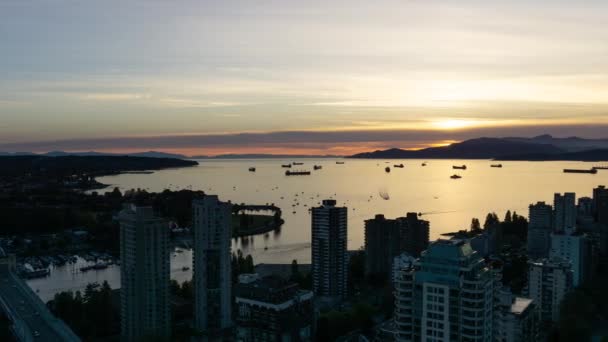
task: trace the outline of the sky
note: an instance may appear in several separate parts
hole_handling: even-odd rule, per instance
[[[530,136],[547,133],[559,136],[608,137],[608,1],[525,0],[465,1],[426,0],[332,1],[245,0],[241,1],[135,1],[1,0],[0,11],[0,151],[132,151],[155,150],[202,155],[236,153],[344,154],[391,147],[414,148],[443,145],[479,136]]]

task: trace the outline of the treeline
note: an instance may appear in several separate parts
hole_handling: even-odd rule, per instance
[[[130,171],[158,170],[167,168],[184,167],[199,165],[196,161],[168,158],[130,157],[132,156],[65,156],[51,157],[36,155],[34,156],[4,156],[0,157],[0,177],[8,178],[13,177],[22,177],[26,175],[30,177],[43,177],[47,179],[69,177],[82,174],[102,175]]]
[[[84,340],[102,340],[109,337],[118,335],[120,331],[120,317],[117,311],[113,306],[112,291],[108,283],[105,281],[100,285],[95,283],[87,285],[83,294],[79,291],[73,292],[72,291],[62,292],[55,295],[53,300],[47,303],[50,310],[58,317],[68,324],[75,333]]]
[[[606,290],[608,287],[608,275],[605,273],[599,273],[595,279],[572,291],[565,296],[561,304],[559,320],[549,335],[548,342],[555,342],[578,341],[590,341],[594,331],[605,331],[605,318],[608,317],[608,293]],[[605,336],[602,341],[606,340]]]

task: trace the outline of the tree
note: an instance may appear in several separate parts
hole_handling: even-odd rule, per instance
[[[506,212],[504,222],[508,223],[512,222],[512,217],[511,212],[510,210],[506,210],[508,211]]]
[[[292,262],[291,267],[291,277],[297,277],[295,276],[299,275],[299,269],[298,264],[296,259],[295,258]]]
[[[485,220],[484,225],[484,229],[488,229],[493,226],[500,223],[496,213],[488,213]]]
[[[473,232],[479,232],[481,231],[481,227],[479,219],[475,218],[473,218],[470,226],[470,230]]]

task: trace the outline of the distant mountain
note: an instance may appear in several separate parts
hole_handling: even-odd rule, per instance
[[[510,160],[533,161],[604,161],[608,161],[608,149],[598,149],[592,150],[574,152],[570,152],[554,154],[532,153],[527,153],[516,155],[503,156],[495,159],[505,161]]]
[[[302,158],[342,158],[342,156],[330,155],[301,155],[279,154],[222,154],[224,155],[208,156],[201,156],[203,155],[189,157],[192,159],[279,159]]]
[[[549,144],[518,141],[500,138],[478,138],[448,145],[450,146],[429,148],[418,150],[404,150],[395,148],[391,149],[364,153],[357,154],[350,157],[351,158],[388,159],[491,159],[511,155],[528,153],[543,154],[556,154],[565,152],[564,150]]]
[[[574,152],[588,150],[593,150],[608,149],[608,139],[587,139],[576,137],[557,138],[547,134],[531,138],[513,137],[507,137],[503,139],[507,140],[521,142],[552,145],[568,152]]]
[[[152,151],[132,153],[108,153],[92,151],[80,152],[52,151],[48,152],[39,154],[28,152],[17,152],[13,153],[5,152],[0,152],[0,156],[12,156],[35,155],[51,157],[81,156],[126,156],[137,157],[160,158],[188,159],[188,157],[184,155],[180,154],[174,154],[162,152]]]

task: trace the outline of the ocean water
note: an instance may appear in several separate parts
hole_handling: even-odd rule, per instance
[[[337,164],[335,159],[297,159],[304,165],[293,166],[291,170],[311,170],[311,176],[286,176],[282,165],[295,160],[263,159],[199,160],[200,165],[195,167],[163,170],[148,174],[125,174],[97,178],[101,182],[109,185],[107,192],[115,186],[123,190],[138,188],[154,191],[187,189],[202,190],[209,194],[217,194],[221,200],[237,203],[258,204],[274,203],[283,209],[284,225],[279,233],[255,236],[244,242],[240,240],[233,243],[233,250],[242,249],[245,254],[252,254],[256,263],[288,263],[295,259],[302,263],[310,263],[310,215],[308,209],[319,204],[324,199],[337,199],[338,205],[348,207],[348,249],[360,249],[364,243],[364,221],[379,213],[391,218],[403,216],[408,212],[422,213],[422,218],[431,222],[431,239],[439,238],[441,234],[469,227],[472,218],[476,217],[483,221],[488,212],[496,212],[501,218],[508,209],[527,216],[529,204],[542,201],[551,203],[555,192],[576,192],[577,197],[591,196],[593,188],[599,185],[608,185],[608,170],[601,170],[596,174],[563,174],[563,168],[591,168],[599,163],[567,162],[534,162],[516,161],[502,162],[503,168],[491,168],[492,160],[357,160],[345,159],[343,164]],[[93,282],[109,277],[114,288],[119,284],[118,267],[111,269],[84,274],[78,278],[72,275],[53,281],[54,273],[62,274],[60,270],[51,273],[51,277],[32,281],[41,292],[47,288],[58,289],[85,286],[90,276]],[[191,271],[181,271],[182,266],[190,267],[190,252],[172,256],[172,277],[183,281],[191,276]],[[453,170],[452,165],[467,165],[467,170]],[[322,170],[313,171],[313,165],[322,165]],[[450,179],[453,174],[460,174],[462,179]],[[248,167],[255,167],[257,172],[249,172]],[[391,170],[390,174],[384,171],[387,165]],[[380,193],[388,195],[388,199],[381,198]],[[404,168],[392,167],[402,163]]]

